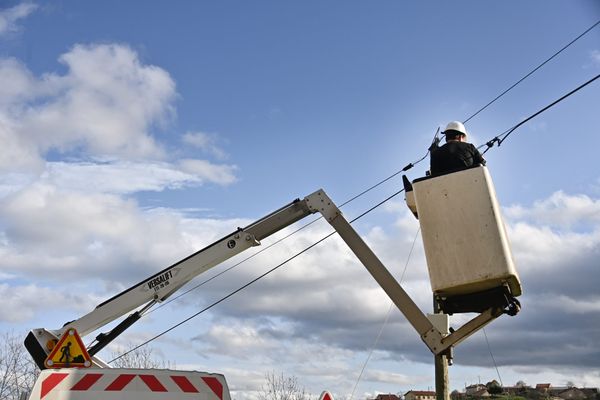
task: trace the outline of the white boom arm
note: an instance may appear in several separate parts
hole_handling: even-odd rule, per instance
[[[198,275],[253,246],[259,245],[261,240],[303,218],[318,211],[331,224],[420,335],[423,340],[433,353],[438,354],[447,350],[501,314],[503,310],[488,310],[452,334],[444,336],[436,329],[343,216],[337,207],[321,189],[301,200],[296,200],[246,227],[238,230],[130,288],[97,306],[94,310],[78,319],[66,323],[62,328],[54,330],[34,329],[28,335],[25,341],[25,346],[41,369],[45,369],[44,362],[50,352],[45,343],[58,340],[68,328],[75,328],[82,337],[137,309],[109,332],[98,335],[96,344],[87,349],[89,354],[93,356],[137,320],[154,305],[165,300],[193,278]],[[102,361],[94,357],[93,361],[97,366],[107,367]]]

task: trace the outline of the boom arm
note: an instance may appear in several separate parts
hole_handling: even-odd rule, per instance
[[[44,362],[51,350],[47,344],[54,343],[70,328],[75,328],[82,337],[141,307],[141,309],[132,313],[108,333],[101,333],[96,338],[98,342],[88,349],[88,353],[93,356],[134,323],[148,310],[154,305],[165,300],[196,276],[250,248],[259,245],[261,240],[305,217],[315,212],[307,207],[306,201],[296,200],[251,224],[245,228],[241,228],[208,246],[137,284],[99,305],[92,311],[76,320],[65,323],[63,327],[55,330],[37,329],[31,331],[25,339],[25,346],[41,369],[45,369]],[[95,357],[93,362],[100,366],[107,366]]]
[[[319,190],[301,200],[296,200],[246,227],[238,230],[130,288],[99,305],[91,312],[76,320],[67,323],[61,328],[56,330],[36,329],[30,332],[25,341],[25,346],[41,369],[45,368],[44,361],[51,350],[45,344],[59,339],[67,329],[74,328],[83,336],[96,330],[132,311],[140,307],[109,332],[98,335],[96,344],[88,349],[90,355],[94,355],[135,322],[149,309],[155,304],[163,301],[196,276],[251,247],[259,245],[261,240],[311,214],[319,212],[334,228],[408,320],[431,351],[436,354],[443,353],[501,314],[502,310],[488,310],[450,335],[444,336],[437,330],[343,216],[340,211],[323,190]],[[95,357],[93,362],[100,367],[108,366]]]

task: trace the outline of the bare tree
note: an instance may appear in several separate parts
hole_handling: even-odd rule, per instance
[[[311,400],[312,396],[305,391],[304,387],[301,387],[296,377],[285,377],[282,372],[280,375],[276,375],[275,372],[270,372],[265,375],[266,383],[262,386],[258,396],[260,400]]]
[[[11,331],[2,333],[0,337],[0,400],[19,400],[21,395],[29,393],[33,387],[39,373],[38,368],[27,352],[22,343],[23,336],[18,335]]]
[[[122,353],[112,352],[112,358],[116,360],[110,365],[115,368],[129,368],[152,369],[176,369],[175,364],[169,361],[165,361],[164,359],[158,359],[153,348],[149,346],[143,346],[139,348],[135,348],[134,344],[130,344],[126,347],[130,349]]]

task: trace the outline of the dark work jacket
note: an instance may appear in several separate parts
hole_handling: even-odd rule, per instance
[[[485,165],[485,161],[482,155],[473,144],[465,142],[451,141],[446,143],[442,146],[431,150],[430,170],[432,175],[439,175],[464,169],[479,165]]]

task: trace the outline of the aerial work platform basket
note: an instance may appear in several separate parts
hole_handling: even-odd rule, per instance
[[[407,205],[419,220],[432,289],[442,308],[446,313],[479,312],[491,306],[509,306],[519,303],[513,298],[521,295],[521,284],[515,267],[509,242],[490,174],[484,165],[439,176],[415,179],[411,184],[405,179]]]

